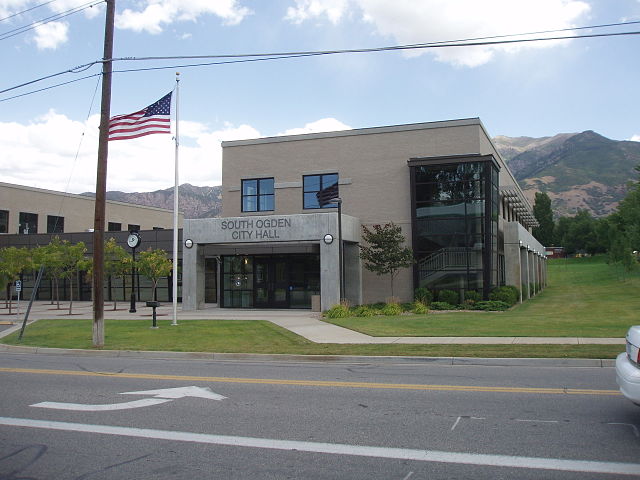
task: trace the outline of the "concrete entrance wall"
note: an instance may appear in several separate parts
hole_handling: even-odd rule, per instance
[[[325,310],[340,302],[338,222],[337,212],[308,214],[255,216],[185,220],[183,235],[183,264],[182,287],[183,311],[197,310],[204,305],[204,270],[205,248],[210,245],[233,246],[238,254],[248,253],[258,247],[277,247],[278,253],[287,253],[287,249],[294,250],[302,244],[318,244],[320,251],[320,270],[321,308]],[[360,258],[357,252],[361,228],[359,219],[346,215],[342,215],[342,236],[344,244],[345,297],[353,304],[360,304],[362,299]],[[324,239],[327,234],[333,236],[333,241],[327,244]],[[185,242],[191,241],[193,246],[187,249]]]

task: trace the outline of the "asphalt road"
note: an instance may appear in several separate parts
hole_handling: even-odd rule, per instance
[[[640,478],[640,410],[617,393],[613,368],[448,366],[413,362],[376,361],[358,364],[135,359],[64,355],[4,354],[0,354],[0,479],[256,479],[543,479]],[[178,387],[199,387],[185,391]]]

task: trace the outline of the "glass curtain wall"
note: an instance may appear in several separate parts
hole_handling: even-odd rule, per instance
[[[474,290],[486,296],[491,287],[498,284],[498,171],[493,162],[485,160],[440,164],[413,165],[411,169],[413,192],[413,247],[417,260],[415,285],[436,291],[444,289],[458,291],[463,299],[465,291]]]

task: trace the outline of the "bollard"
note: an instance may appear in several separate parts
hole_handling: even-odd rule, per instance
[[[151,328],[157,329],[158,327],[157,325],[156,308],[160,306],[160,302],[156,301],[147,301],[146,304],[147,307],[152,307],[152,312],[153,310],[152,317],[152,326]]]

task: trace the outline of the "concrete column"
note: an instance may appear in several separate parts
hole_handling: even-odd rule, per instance
[[[183,270],[182,281],[182,309],[185,311],[191,311],[196,310],[201,306],[204,301],[204,264],[203,247],[196,244],[191,248],[183,248],[183,262],[182,266]]]
[[[361,260],[359,254],[360,253],[358,244],[352,243],[345,243],[344,248],[344,266],[345,288],[345,295],[351,305],[358,305],[362,304],[362,290],[361,286],[362,282],[362,271]]]
[[[321,299],[321,310],[327,310],[333,306],[340,303],[340,291],[338,242],[336,237],[333,242],[328,245],[324,242],[320,242],[320,277]]]
[[[529,271],[528,253],[526,248],[520,248],[521,267],[522,265],[521,274],[521,292],[523,300],[528,300],[530,297],[529,289],[528,285]]]
[[[505,253],[505,283],[508,285],[515,286],[519,291],[521,290],[522,266],[520,252],[520,247],[518,243],[505,243],[504,251]],[[522,302],[522,291],[520,294],[520,302]]]

